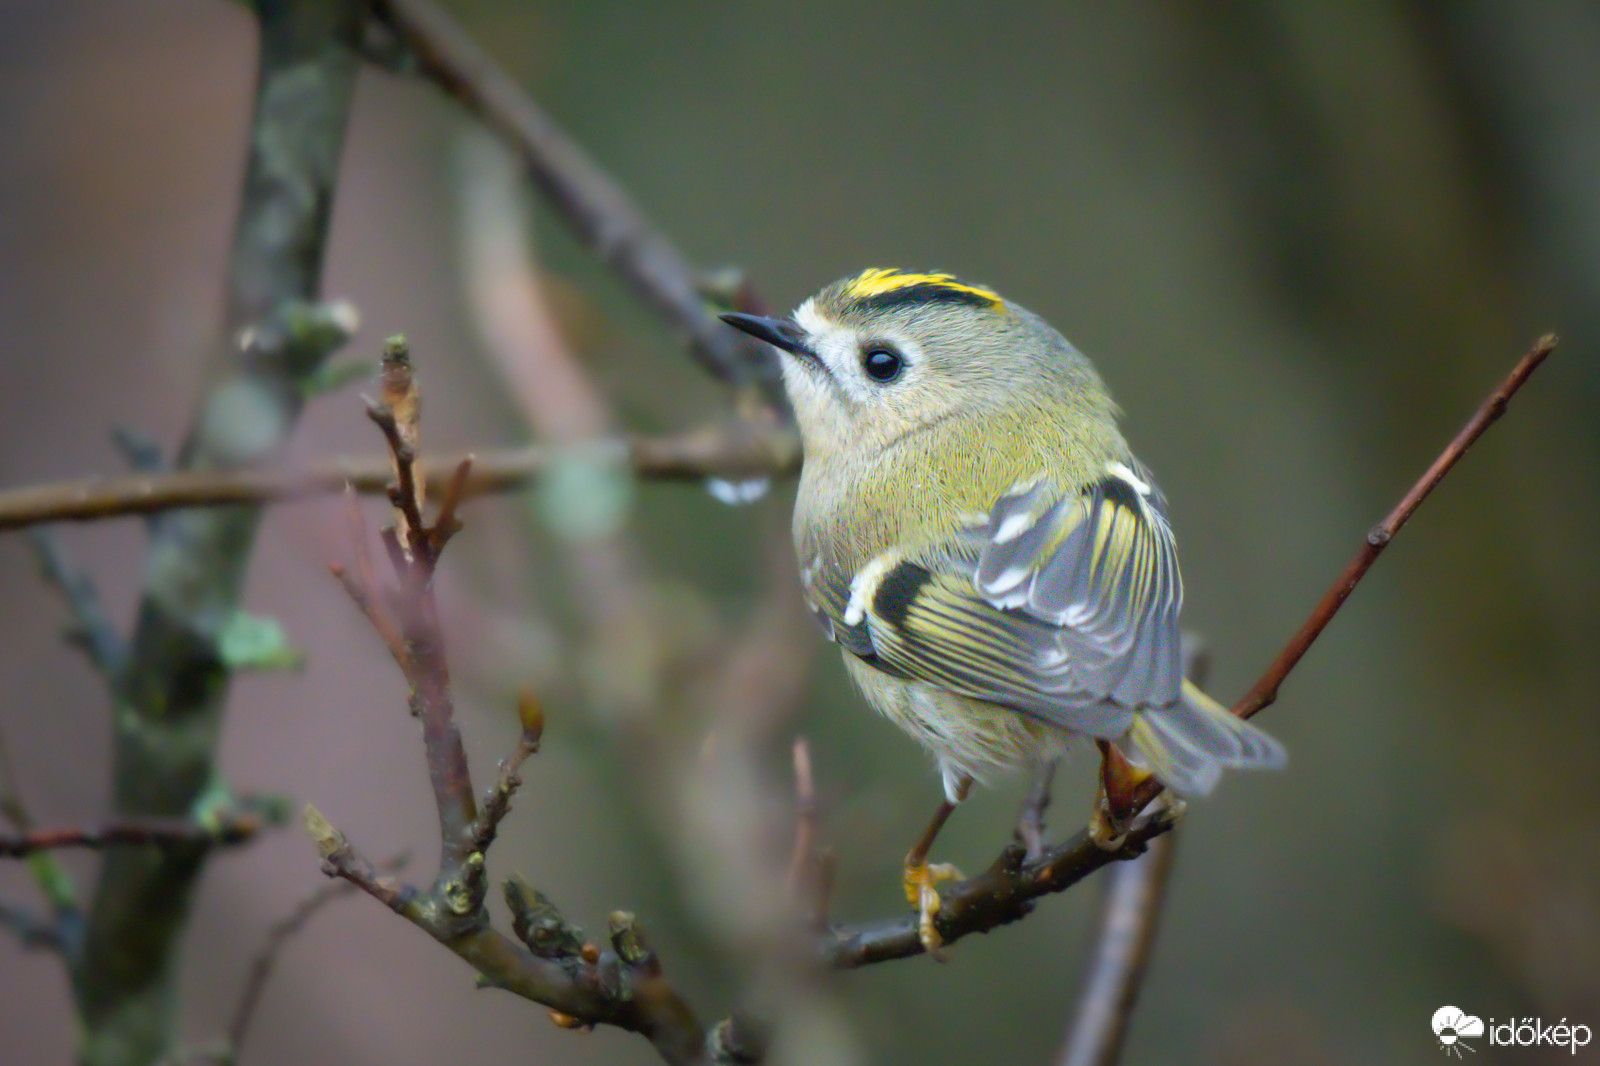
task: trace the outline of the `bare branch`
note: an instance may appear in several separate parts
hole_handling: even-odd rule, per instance
[[[684,1000],[661,978],[660,964],[631,915],[613,915],[611,952],[581,942],[548,900],[516,878],[505,885],[514,928],[526,947],[493,929],[484,905],[488,880],[486,854],[519,783],[518,768],[538,746],[544,723],[543,711],[530,694],[519,701],[520,736],[479,811],[458,727],[431,577],[440,552],[459,524],[455,512],[469,471],[460,466],[433,525],[428,525],[416,495],[417,423],[381,401],[369,404],[369,413],[390,442],[396,483],[389,496],[399,511],[400,530],[385,530],[397,584],[380,594],[369,562],[362,558],[366,536],[358,515],[350,524],[357,539],[358,575],[336,567],[335,572],[384,638],[408,681],[412,714],[421,719],[426,761],[439,819],[441,849],[438,873],[425,891],[379,872],[315,807],[306,807],[305,824],[322,857],[324,871],[362,889],[428,933],[477,969],[482,983],[516,993],[552,1008],[552,1021],[567,1026],[615,1025],[645,1034],[669,1064],[704,1062],[704,1034]],[[408,370],[388,399],[399,396],[414,407],[417,398]]]
[[[528,171],[534,183],[581,242],[589,246],[652,307],[689,337],[692,352],[708,373],[733,386],[754,386],[770,409],[788,411],[773,353],[723,328],[707,312],[698,289],[697,275],[671,241],[644,215],[625,191],[586,154],[449,16],[427,0],[376,0],[374,7],[416,59],[421,72],[504,139]]]
[[[94,826],[79,826],[33,829],[14,834],[0,834],[0,858],[21,858],[41,851],[68,848],[102,849],[120,845],[135,845],[168,848],[185,848],[235,845],[250,841],[269,823],[256,814],[244,813],[210,824],[194,820],[156,817],[122,819]]]
[[[36,918],[30,913],[0,906],[0,925],[9,925],[21,935],[25,945],[54,947],[66,955],[76,950],[82,935],[83,917],[74,880],[53,854],[43,851],[32,854],[27,863],[33,881],[50,906],[52,918],[47,922]],[[23,836],[33,831],[33,821],[16,777],[4,731],[0,729],[0,816]]]
[[[366,0],[262,0],[254,5],[260,32],[254,106],[226,285],[225,324],[203,374],[206,386],[174,465],[194,473],[258,466],[279,457],[304,405],[301,383],[349,334],[354,322],[348,308],[320,303],[321,274],[336,177],[359,63],[356,51],[368,13]],[[205,511],[175,510],[154,526],[128,658],[113,684],[113,809],[118,819],[189,816],[215,779],[214,760],[232,670],[220,647],[223,631],[238,609],[261,512],[247,506]],[[72,987],[82,1028],[77,1057],[88,1066],[153,1063],[169,1054],[176,1023],[176,952],[203,868],[204,848],[178,847],[156,851],[118,847],[105,853],[80,949],[72,954]]]
[[[1019,844],[1008,845],[988,870],[941,892],[942,905],[934,920],[941,944],[948,945],[971,933],[987,932],[1028,915],[1037,897],[1066,890],[1109,863],[1139,855],[1149,841],[1169,830],[1174,823],[1165,810],[1141,817],[1129,831],[1118,850],[1108,850],[1095,844],[1084,829],[1066,842],[1046,850],[1037,862],[1025,863],[1025,849]],[[834,969],[850,969],[925,953],[918,929],[919,915],[910,911],[890,918],[868,923],[836,926],[821,938],[817,948],[824,965]]]
[[[302,900],[284,917],[270,926],[253,960],[244,985],[220,1046],[215,1049],[182,1057],[179,1061],[187,1064],[210,1063],[227,1066],[237,1061],[264,989],[281,953],[318,912],[334,901],[354,894],[357,886],[348,882],[322,885]],[[383,864],[384,869],[393,870],[403,865],[406,859],[403,855]]]
[[[544,725],[543,711],[532,691],[525,691],[518,695],[518,710],[522,728],[512,753],[500,761],[497,783],[485,796],[481,811],[472,831],[475,850],[485,852],[493,842],[499,825],[509,811],[510,802],[522,782],[518,772],[524,760],[538,751]]]
[[[1233,708],[1233,713],[1247,719],[1275,701],[1280,684],[1314,642],[1389,543],[1465,453],[1504,412],[1512,398],[1557,346],[1557,337],[1553,334],[1542,337],[1522,358],[1484,402],[1395,508],[1368,534],[1365,543],[1295,635],[1252,688]]]
[[[383,494],[392,475],[387,457],[329,461],[302,468],[257,468],[234,470],[186,470],[64,482],[0,491],[0,531],[59,521],[96,521],[175,509],[270,503],[338,493],[350,486],[360,494]],[[733,479],[793,474],[798,468],[800,452],[795,434],[772,421],[757,418],[660,437],[617,438],[600,444],[642,479],[698,482],[710,477]],[[485,449],[474,453],[472,470],[461,485],[460,498],[525,489],[559,456],[561,450],[534,446],[514,449]],[[464,459],[458,458],[424,464],[419,471],[429,496],[443,493]]]

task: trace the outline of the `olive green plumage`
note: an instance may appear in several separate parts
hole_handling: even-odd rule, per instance
[[[943,275],[871,270],[826,287],[786,321],[728,314],[727,321],[778,346],[805,453],[792,530],[807,601],[869,701],[931,749],[953,801],[962,777],[986,778],[1058,756],[1074,734],[1106,739],[1183,795],[1207,792],[1223,766],[1279,765],[1283,751],[1269,736],[1231,715],[1181,678],[1177,626],[1182,589],[1165,501],[1120,434],[1115,406],[1091,363],[1043,320],[987,289]]]

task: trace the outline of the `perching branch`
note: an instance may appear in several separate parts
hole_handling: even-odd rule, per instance
[[[231,470],[186,470],[78,480],[0,491],[0,531],[59,521],[95,521],[176,509],[271,503],[339,493],[349,486],[361,494],[382,494],[392,474],[387,457],[328,461],[300,468],[255,468]],[[792,474],[799,467],[799,443],[792,431],[759,416],[666,436],[619,438],[601,445],[643,480],[698,481],[713,477],[732,480]],[[560,449],[531,447],[475,451],[471,471],[462,489],[463,498],[527,488],[560,456]],[[430,497],[442,493],[464,457],[424,463],[418,472]]]
[[[423,930],[477,969],[485,985],[511,991],[549,1007],[557,1024],[574,1027],[610,1024],[645,1034],[668,1063],[689,1064],[704,1061],[704,1035],[687,1004],[662,978],[660,963],[631,914],[612,915],[610,952],[583,941],[547,899],[515,877],[505,887],[520,943],[493,928],[485,905],[488,883],[486,853],[520,783],[518,768],[538,748],[544,713],[531,695],[519,700],[520,735],[480,808],[477,804],[454,708],[432,578],[441,554],[460,524],[456,517],[466,471],[448,484],[434,521],[428,522],[417,486],[417,390],[404,340],[396,337],[385,346],[383,398],[369,404],[369,415],[389,441],[395,475],[388,494],[396,512],[396,524],[381,531],[395,582],[381,584],[369,559],[358,509],[352,524],[356,565],[333,570],[378,631],[409,683],[411,713],[421,720],[426,762],[440,824],[440,862],[432,884],[420,889],[379,871],[315,808],[307,807],[304,821],[322,856],[324,872],[357,886]]]
[[[942,893],[943,904],[935,920],[941,942],[947,945],[971,933],[985,932],[1024,916],[1038,896],[1063,891],[1109,862],[1140,856],[1151,841],[1170,830],[1176,821],[1168,809],[1137,815],[1114,850],[1096,845],[1086,830],[1029,862],[1022,844],[1009,844],[986,873],[951,886]],[[1556,337],[1547,335],[1525,354],[1391,513],[1369,534],[1361,550],[1313,610],[1309,618],[1234,711],[1247,718],[1271,703],[1279,687],[1398,531],[1465,452],[1503,412],[1512,397],[1556,346]],[[832,928],[818,943],[818,955],[829,968],[847,969],[923,953],[916,913],[907,913],[889,919]],[[1145,806],[1161,789],[1148,785],[1138,786]]]
[[[504,71],[445,13],[428,0],[374,0],[377,16],[390,26],[421,72],[503,139],[527,169],[535,185],[582,243],[590,247],[667,321],[687,334],[695,358],[713,376],[735,387],[753,387],[765,405],[778,412],[788,409],[774,356],[764,345],[721,327],[705,308],[694,271],[668,237],[645,216],[627,193],[531,100],[519,84]]]

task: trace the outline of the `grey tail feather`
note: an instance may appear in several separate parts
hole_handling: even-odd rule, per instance
[[[1258,728],[1230,713],[1195,687],[1186,683],[1181,698],[1166,707],[1141,709],[1120,746],[1133,761],[1151,771],[1165,785],[1184,796],[1197,796],[1207,794],[1214,786],[1223,768],[1279,768],[1286,762],[1286,753],[1277,741]]]

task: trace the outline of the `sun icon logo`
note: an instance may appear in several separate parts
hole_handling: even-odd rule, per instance
[[[1468,1015],[1454,1006],[1443,1006],[1434,1013],[1431,1020],[1432,1029],[1438,1039],[1440,1050],[1459,1059],[1464,1058],[1462,1050],[1474,1052],[1478,1049],[1462,1042],[1464,1038],[1480,1038],[1484,1033],[1484,1024],[1480,1017]]]

